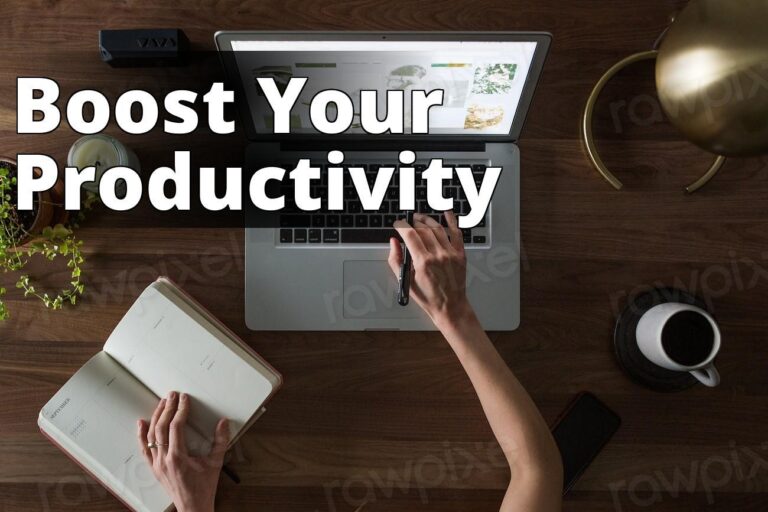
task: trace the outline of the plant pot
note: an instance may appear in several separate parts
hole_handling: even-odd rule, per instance
[[[58,180],[54,187],[50,190],[36,193],[36,209],[34,217],[32,221],[27,222],[28,226],[25,226],[28,235],[17,243],[20,245],[27,243],[33,236],[41,233],[44,228],[60,223],[68,217],[67,213],[63,206],[64,184],[62,180]],[[13,168],[17,168],[17,164],[16,159],[0,156],[0,165],[7,164]],[[40,171],[36,169],[34,174],[39,175]],[[65,212],[63,216],[61,212]]]

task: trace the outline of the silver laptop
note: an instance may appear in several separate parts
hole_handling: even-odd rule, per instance
[[[303,157],[327,166],[329,150],[344,150],[344,165],[364,166],[372,176],[381,165],[398,165],[399,150],[414,150],[417,170],[434,158],[442,158],[447,165],[471,166],[479,182],[487,165],[503,167],[488,213],[478,226],[463,231],[468,261],[467,284],[469,298],[486,330],[515,330],[520,323],[520,270],[519,197],[520,158],[517,143],[552,37],[546,33],[442,33],[300,32],[223,31],[214,35],[230,84],[247,103],[238,105],[249,142],[246,152],[247,168],[292,165]],[[379,212],[362,211],[355,193],[345,191],[344,212],[281,211],[273,227],[245,228],[245,317],[248,327],[255,330],[433,330],[434,326],[413,300],[405,308],[396,303],[397,281],[386,261],[392,221],[405,215],[398,209],[397,190],[391,189]],[[329,136],[315,131],[309,121],[309,102],[315,93],[328,88],[343,90],[354,100],[361,90],[412,90],[444,90],[444,103],[429,110],[429,135],[368,135],[354,123],[344,134]],[[291,113],[291,135],[272,135],[271,122],[255,83],[258,76],[274,77],[276,85],[294,76],[310,78]],[[468,206],[456,181],[445,188],[445,194],[455,198],[454,210],[460,215]],[[417,209],[437,217],[426,202],[426,192],[420,186],[416,188]],[[321,194],[326,183],[323,177],[315,186]]]

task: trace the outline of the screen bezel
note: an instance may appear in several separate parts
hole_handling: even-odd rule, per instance
[[[321,140],[325,138],[348,141],[377,139],[419,141],[439,139],[460,141],[513,142],[518,140],[536,88],[552,38],[551,34],[546,32],[367,32],[351,31],[347,32],[263,31],[218,31],[214,36],[215,43],[221,57],[227,80],[227,87],[235,91],[236,98],[245,98],[242,83],[232,49],[232,41],[304,41],[308,40],[327,41],[372,41],[383,40],[406,41],[430,41],[535,42],[536,47],[510,131],[506,134],[394,134],[376,135],[354,134],[333,136],[322,134],[303,133],[297,134],[266,134],[257,132],[247,104],[237,106],[246,136],[252,141],[281,141],[301,139],[312,140]]]

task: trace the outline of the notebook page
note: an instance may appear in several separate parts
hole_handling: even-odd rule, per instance
[[[253,366],[269,380],[273,388],[278,388],[281,384],[281,377],[272,368],[249,350],[243,348],[241,340],[232,338],[226,329],[222,330],[216,323],[216,319],[210,319],[207,311],[189,297],[172,282],[166,278],[160,277],[151,286],[155,287],[177,306],[194,318],[199,320],[203,326],[207,328],[210,333],[216,337],[231,349],[240,357]]]
[[[218,331],[198,313],[190,309],[183,310],[154,285],[144,291],[119,323],[105,345],[105,350],[157,395],[164,396],[171,390],[189,393],[192,403],[190,422],[196,430],[206,435],[211,436],[220,417],[230,418],[230,430],[234,437],[271,394],[273,387],[267,378],[213,334]]]
[[[54,396],[41,410],[39,420],[41,428],[71,453],[78,462],[107,484],[125,501],[138,510],[152,512],[163,511],[171,505],[171,500],[155,478],[140,452],[136,435],[136,419],[149,418],[158,403],[158,398],[105,353],[101,352],[86,363]]]

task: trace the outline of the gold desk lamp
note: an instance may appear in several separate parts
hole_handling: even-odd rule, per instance
[[[599,80],[590,94],[583,114],[581,131],[588,156],[601,175],[617,190],[622,188],[622,183],[606,166],[598,154],[592,130],[593,111],[598,97],[609,80],[624,67],[640,61],[656,59],[655,75],[657,91],[662,108],[672,124],[696,145],[718,156],[704,175],[686,188],[686,192],[694,192],[708,182],[722,166],[727,156],[752,156],[768,152],[768,0],[691,0],[660,36],[653,49],[628,56],[611,67]]]

